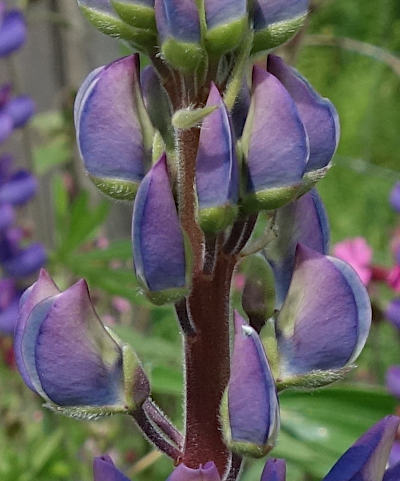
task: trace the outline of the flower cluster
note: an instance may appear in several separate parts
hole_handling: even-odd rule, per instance
[[[21,283],[23,278],[33,274],[46,262],[46,255],[42,246],[37,243],[27,246],[23,245],[26,234],[23,229],[15,225],[16,208],[24,205],[34,196],[37,188],[36,179],[27,170],[17,169],[13,166],[13,159],[11,155],[3,153],[0,156],[0,267],[4,277],[0,281],[0,332],[12,335],[18,315],[18,308],[19,298],[23,290]],[[16,129],[24,127],[34,113],[34,105],[32,100],[26,95],[13,96],[11,85],[7,84],[0,87],[0,143],[4,142],[12,133]],[[26,28],[23,16],[18,10],[6,10],[4,2],[0,2],[0,58],[8,56],[21,47],[26,40]]]
[[[371,322],[370,300],[358,275],[348,264],[327,254],[329,238],[328,220],[314,184],[327,173],[338,143],[340,129],[335,107],[278,56],[269,53],[265,66],[252,66],[255,53],[269,51],[295,34],[307,12],[307,0],[77,0],[88,20],[105,33],[123,39],[150,59],[151,65],[141,70],[137,52],[93,71],[82,84],[75,102],[75,123],[79,150],[87,173],[102,193],[133,204],[132,243],[134,271],[145,295],[155,304],[173,303],[184,339],[185,371],[185,434],[179,433],[150,398],[151,386],[134,352],[101,323],[94,310],[84,280],[61,293],[46,273],[23,295],[15,345],[18,366],[26,384],[46,400],[48,406],[67,415],[91,418],[114,413],[131,414],[146,437],[178,464],[169,480],[205,479],[213,481],[237,479],[243,456],[263,457],[274,447],[280,430],[279,392],[292,387],[314,389],[341,379],[352,366],[366,342]],[[381,481],[398,420],[390,417],[376,426],[345,455],[325,481],[363,479],[365,472],[376,481]],[[247,257],[274,279],[274,302],[254,297],[254,289],[244,287],[242,313],[233,310],[229,299],[234,268]],[[106,456],[95,461],[95,480],[125,479]],[[274,475],[274,462],[268,463],[263,480],[284,479],[282,463]]]

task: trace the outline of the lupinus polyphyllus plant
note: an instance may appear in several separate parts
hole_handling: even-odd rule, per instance
[[[37,181],[31,173],[23,169],[14,169],[12,156],[7,154],[0,154],[0,271],[4,277],[0,281],[0,333],[9,335],[13,334],[18,314],[18,305],[20,296],[27,284],[23,278],[36,273],[46,260],[46,256],[43,246],[37,243],[26,246],[21,245],[26,236],[23,230],[15,226],[16,208],[24,205],[35,195],[37,187]],[[25,126],[34,113],[34,102],[26,95],[14,95],[10,83],[0,87],[0,143],[4,142],[15,130]],[[0,61],[20,48],[26,40],[26,27],[24,18],[21,12],[15,9],[7,10],[4,2],[0,2]]]
[[[264,456],[272,450],[279,435],[279,392],[292,387],[317,388],[342,378],[351,369],[366,341],[371,321],[370,301],[361,280],[348,264],[327,255],[329,231],[325,211],[314,185],[328,170],[339,139],[339,123],[333,104],[321,97],[301,75],[272,53],[264,66],[252,66],[255,53],[266,52],[293,36],[307,13],[307,0],[78,0],[79,5],[89,21],[106,34],[122,39],[151,61],[141,72],[138,52],[93,71],[84,82],[76,98],[75,117],[78,143],[85,169],[96,186],[109,197],[133,203],[132,243],[135,272],[144,294],[155,304],[174,303],[184,342],[185,398],[184,406],[185,432],[180,434],[151,399],[151,386],[135,354],[98,319],[83,280],[61,294],[45,271],[23,297],[15,345],[19,368],[26,383],[46,400],[47,405],[64,414],[91,418],[119,412],[131,415],[148,438],[177,464],[169,481],[237,479],[244,456]],[[392,443],[399,420],[390,418],[375,427],[340,461],[326,480],[382,480],[388,447]],[[276,301],[254,298],[254,289],[245,289],[242,313],[232,311],[230,296],[232,276],[237,265],[250,257],[261,270],[270,269],[275,280]],[[95,460],[95,480],[127,480],[106,456]],[[266,467],[265,480],[282,479],[283,467],[271,475]]]

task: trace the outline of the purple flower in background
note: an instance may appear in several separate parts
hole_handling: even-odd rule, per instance
[[[15,9],[7,10],[4,2],[0,2],[0,57],[7,56],[20,48],[24,43],[26,39],[26,26],[24,17],[22,13]]]
[[[12,88],[10,84],[4,84],[0,89],[0,143],[7,139],[14,129],[24,127],[34,113],[35,107],[34,103],[30,97],[26,95],[12,96]]]
[[[20,293],[14,280],[10,278],[0,279],[0,332],[8,335],[12,335],[14,331],[16,320],[18,318],[19,304],[19,299]]]

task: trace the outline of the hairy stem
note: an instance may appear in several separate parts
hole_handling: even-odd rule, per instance
[[[183,435],[180,432],[169,420],[157,405],[150,399],[149,399],[144,403],[143,408],[146,414],[153,424],[157,426],[160,431],[181,450],[183,449],[184,441]]]
[[[219,412],[221,399],[229,379],[230,362],[229,343],[229,296],[231,280],[235,262],[234,258],[219,251],[217,258],[213,277],[202,273],[195,276],[193,280],[193,288],[188,301],[190,313],[195,325],[196,337],[185,339],[186,395],[186,436],[183,460],[187,466],[196,467],[211,460],[215,462],[221,475],[225,472],[229,461],[229,453],[222,439]]]
[[[132,413],[132,416],[145,437],[156,447],[161,451],[174,460],[174,462],[179,462],[182,456],[182,454],[180,450],[168,442],[168,440],[161,435],[159,431],[155,428],[146,412],[142,407]]]

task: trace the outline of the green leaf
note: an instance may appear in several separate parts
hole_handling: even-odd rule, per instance
[[[38,175],[44,175],[52,169],[58,166],[65,164],[71,157],[71,150],[69,140],[67,135],[61,134],[51,140],[40,146],[35,148],[33,152],[33,156],[34,172]]]

